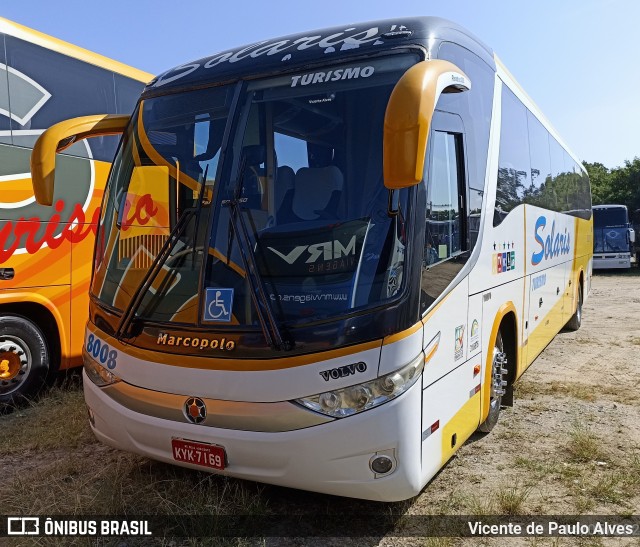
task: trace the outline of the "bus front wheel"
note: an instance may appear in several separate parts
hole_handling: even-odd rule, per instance
[[[44,335],[37,325],[25,317],[17,315],[5,315],[0,317],[0,407],[16,405],[32,395],[44,385],[48,371],[49,353]]]
[[[502,396],[505,392],[505,387],[507,384],[506,378],[508,373],[507,367],[507,356],[504,350],[504,345],[502,335],[499,330],[494,344],[492,362],[490,399],[489,406],[489,411],[486,419],[478,428],[479,432],[487,433],[491,431],[497,424],[501,408]]]

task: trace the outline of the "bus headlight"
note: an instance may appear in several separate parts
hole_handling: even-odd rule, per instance
[[[383,404],[397,397],[406,391],[419,379],[424,366],[424,357],[422,353],[418,358],[399,370],[371,381],[344,388],[294,400],[294,402],[316,412],[337,418],[347,417],[354,414]]]
[[[83,356],[84,370],[91,381],[99,387],[104,387],[121,381],[121,379],[90,357],[85,350],[83,352]]]

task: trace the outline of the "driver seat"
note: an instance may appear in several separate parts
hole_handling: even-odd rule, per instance
[[[334,219],[338,218],[337,211],[344,184],[344,176],[338,167],[331,165],[325,167],[315,168],[301,167],[295,175],[292,208],[293,214],[302,220],[312,220],[329,218]]]

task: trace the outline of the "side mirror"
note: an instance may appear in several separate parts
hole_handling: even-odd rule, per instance
[[[64,150],[80,140],[93,137],[109,135],[115,135],[123,133],[129,121],[130,116],[114,115],[93,115],[65,120],[52,126],[42,133],[36,142],[31,155],[31,169],[32,181],[36,201],[42,205],[51,206],[53,202],[55,175],[55,154]]]
[[[635,233],[634,229],[630,228],[629,229],[629,237],[630,243],[635,243],[636,239]]]
[[[431,122],[436,105],[441,94],[446,93],[468,91],[471,87],[471,82],[464,73],[454,64],[443,60],[430,60],[420,62],[408,69],[396,84],[392,92],[386,109],[384,123],[383,160],[384,186],[391,190],[413,186],[422,180],[428,138]]]

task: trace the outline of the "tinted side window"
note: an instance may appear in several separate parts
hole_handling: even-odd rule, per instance
[[[458,167],[458,163],[461,156],[455,134],[438,131],[433,131],[432,162],[427,185],[427,209],[425,251],[425,262],[429,265],[448,258],[461,251],[461,225],[459,199],[460,174]]]
[[[553,209],[557,211],[561,209],[562,200],[562,196],[557,194],[564,175],[564,151],[557,141],[550,135],[549,140],[552,176],[551,187],[551,191],[554,194],[556,207]]]
[[[425,231],[425,242],[421,280],[421,311],[425,311],[444,290],[462,268],[467,257],[464,216],[465,203],[460,191],[465,188],[465,180],[462,134],[442,131],[432,131],[429,142],[429,170],[426,178],[427,200]]]
[[[474,189],[470,189],[469,193],[468,210],[468,223],[469,245],[470,250],[474,248],[479,235],[483,196],[483,191]]]
[[[493,95],[495,75],[494,71],[473,53],[457,45],[447,42],[442,42],[437,57],[453,62],[469,77],[472,83],[472,88],[469,92],[440,95],[439,108],[445,111],[454,112],[461,116],[465,127],[465,133],[468,171],[468,186],[482,191],[484,187],[491,117],[492,113]]]
[[[574,161],[569,154],[565,150],[564,157],[566,180],[565,195],[563,195],[563,201],[561,204],[561,211],[566,213],[576,211],[579,207],[579,171]]]
[[[570,155],[565,152],[565,166],[568,178],[567,203],[567,207],[563,212],[586,219],[590,218],[590,189],[588,181],[588,176],[584,175],[580,167]]]
[[[492,111],[495,73],[488,65],[473,53],[453,43],[443,42],[440,47],[438,57],[452,62],[462,69],[472,81],[472,89],[464,93],[442,95],[438,105],[444,110],[457,113],[462,117],[465,129],[468,194],[468,233],[470,248],[474,247],[477,240],[482,206],[488,151],[489,134]]]
[[[555,194],[552,187],[551,162],[549,146],[549,133],[542,124],[531,112],[527,111],[531,167],[531,180],[530,185],[525,191],[524,202],[530,204],[549,209],[556,210],[557,206]]]
[[[591,198],[589,178],[583,170],[553,137],[549,135],[549,144],[551,164],[551,180],[545,186],[546,198],[539,202],[534,204],[567,214],[587,219],[591,218]]]
[[[497,189],[493,226],[499,225],[509,212],[524,202],[525,192],[531,185],[531,169],[529,153],[527,118],[527,110],[519,100],[507,87],[503,85],[502,96],[502,111],[500,144]]]
[[[592,203],[591,196],[590,181],[589,177],[585,171],[581,171],[581,180],[580,187],[581,201],[581,205],[580,212],[578,216],[585,219],[590,219],[592,214]]]

